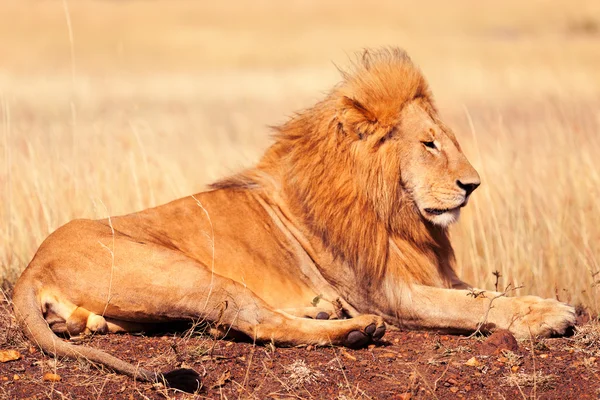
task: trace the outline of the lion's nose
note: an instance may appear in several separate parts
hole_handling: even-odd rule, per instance
[[[480,181],[474,181],[465,183],[460,181],[461,180],[457,180],[456,182],[458,186],[466,192],[465,196],[467,197],[480,185]]]

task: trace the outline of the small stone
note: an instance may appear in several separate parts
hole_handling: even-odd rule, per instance
[[[467,385],[464,387],[465,391],[469,391],[473,388],[469,385]]]
[[[501,354],[501,350],[509,350],[515,352],[518,350],[518,343],[515,338],[508,330],[496,330],[493,334],[488,337],[482,344],[480,349],[481,353],[489,355],[494,355]]]
[[[28,350],[30,354],[32,354],[36,352],[36,348],[34,346],[30,346]]]
[[[399,394],[397,397],[398,400],[411,400],[411,396],[412,397],[410,392],[404,392],[406,393]]]
[[[473,367],[479,367],[481,364],[477,359],[476,357],[473,357],[471,358],[465,362],[465,365]]]
[[[394,338],[394,343],[399,343],[399,339],[397,337],[395,340]]]
[[[459,383],[458,382],[456,379],[450,378],[445,381],[451,385],[455,386]]]
[[[397,355],[395,353],[387,352],[382,354],[379,356],[382,358],[396,358]]]
[[[539,357],[543,359],[548,358],[548,354],[540,354]]]
[[[459,388],[455,386],[454,386],[449,389],[452,393],[457,393],[459,390]]]
[[[516,365],[511,367],[511,371],[514,373],[518,372],[519,368],[519,367],[520,366]]]
[[[21,354],[16,350],[0,350],[0,362],[3,362],[1,363],[17,360],[21,358]]]
[[[8,381],[9,378],[4,376],[0,379],[3,381]]]
[[[312,345],[308,345],[306,348],[307,351],[312,351],[314,348],[314,346]]]
[[[43,381],[54,382],[58,382],[62,379],[60,375],[52,373],[45,373],[43,377]]]
[[[14,374],[13,376],[13,380],[16,381],[20,379],[20,376],[18,374]]]

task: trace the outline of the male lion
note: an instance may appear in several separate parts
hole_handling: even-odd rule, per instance
[[[386,322],[394,326],[455,332],[505,328],[519,337],[561,335],[576,321],[573,308],[558,301],[536,297],[506,297],[492,291],[477,295],[454,272],[454,255],[448,236],[448,225],[457,220],[471,193],[481,184],[479,176],[463,154],[454,134],[439,118],[424,77],[403,51],[394,49],[366,52],[325,99],[276,128],[276,139],[256,167],[212,185],[211,190],[137,213],[101,220],[74,220],[47,237],[16,285],[13,299],[16,316],[28,337],[48,353],[59,356],[84,357],[141,380],[165,379],[169,385],[193,390],[198,375],[187,369],[164,374],[143,370],[99,350],[62,341],[54,333],[74,336],[91,332],[130,332],[148,329],[148,324],[180,320],[203,320],[217,333],[236,332],[257,341],[271,341],[280,346],[301,344],[363,346],[384,336]]]

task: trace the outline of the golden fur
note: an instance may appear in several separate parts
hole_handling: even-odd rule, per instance
[[[165,379],[169,384],[193,391],[198,377],[191,371],[176,371],[168,375],[141,370],[99,350],[60,341],[52,331],[72,336],[93,332],[112,332],[148,329],[148,324],[184,319],[206,320],[213,333],[234,332],[259,340],[291,345],[303,343],[361,346],[380,338],[385,332],[384,320],[394,326],[462,332],[499,327],[509,329],[519,336],[563,333],[574,321],[573,308],[558,302],[531,296],[519,298],[500,297],[491,302],[497,293],[474,296],[454,273],[454,257],[446,227],[457,219],[471,192],[479,185],[479,176],[466,159],[453,133],[440,121],[425,79],[403,50],[393,49],[364,53],[326,98],[276,129],[275,141],[256,167],[214,184],[211,190],[139,213],[98,221],[74,221],[57,230],[42,245],[14,289],[15,312],[25,332],[47,352],[62,356],[84,357],[143,380]]]

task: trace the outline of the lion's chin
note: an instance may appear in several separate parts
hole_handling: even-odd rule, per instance
[[[459,220],[461,208],[457,207],[452,209],[447,210],[429,209],[424,209],[423,213],[426,219],[427,219],[434,224],[439,226],[446,227],[455,222]]]

